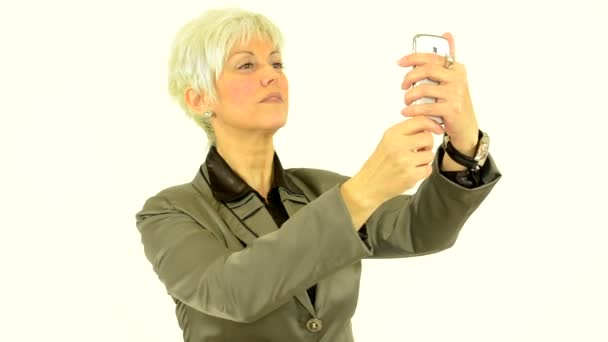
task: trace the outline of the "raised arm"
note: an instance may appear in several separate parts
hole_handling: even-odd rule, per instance
[[[419,116],[395,125],[387,130],[376,149],[357,174],[341,186],[341,192],[352,216],[354,229],[363,230],[369,236],[367,241],[372,247],[374,257],[405,257],[433,253],[452,246],[465,222],[486,197],[501,176],[491,157],[482,170],[483,185],[474,189],[467,189],[457,184],[440,174],[439,166],[443,160],[443,151],[440,147],[434,156],[432,152],[433,141],[432,133],[442,133],[441,127],[431,119]],[[424,178],[424,181],[413,196],[402,194]]]

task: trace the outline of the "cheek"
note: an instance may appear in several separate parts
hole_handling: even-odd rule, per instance
[[[243,79],[237,80],[236,79],[226,85],[225,92],[226,99],[230,99],[228,101],[236,105],[245,105],[250,103],[256,100],[255,96],[258,88],[259,88],[255,81]]]
[[[282,74],[281,72],[277,78],[278,84],[278,85],[281,89],[286,90],[288,86],[288,81],[287,76],[283,71]]]

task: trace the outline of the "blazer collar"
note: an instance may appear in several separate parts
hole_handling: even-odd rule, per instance
[[[224,202],[230,202],[238,200],[252,192],[257,193],[254,189],[245,182],[227,163],[218,152],[214,144],[210,148],[204,165],[201,166],[201,172],[203,172],[202,168],[206,166],[209,179],[209,185],[214,197],[218,200]],[[275,150],[273,162],[273,173],[271,189],[278,187],[282,187],[293,193],[299,194],[301,192],[287,177]]]

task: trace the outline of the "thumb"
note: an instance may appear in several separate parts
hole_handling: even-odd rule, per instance
[[[448,40],[450,51],[450,55],[455,58],[456,54],[455,44],[454,39],[451,33],[449,32],[447,32],[442,34],[442,36]]]
[[[431,132],[437,134],[443,134],[445,129],[434,120],[428,117],[422,115],[412,118],[408,119],[398,124],[398,130],[401,134],[408,135],[414,134],[422,132]]]

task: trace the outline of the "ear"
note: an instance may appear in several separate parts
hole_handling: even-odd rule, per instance
[[[208,104],[207,97],[203,94],[198,94],[192,87],[188,87],[185,92],[184,99],[189,108],[191,108],[194,113],[201,114],[208,109]]]

